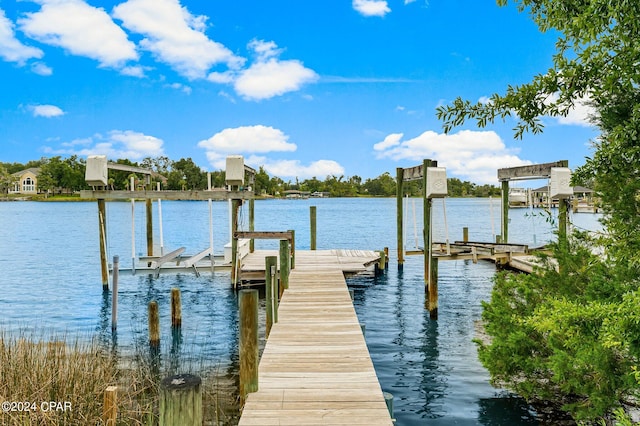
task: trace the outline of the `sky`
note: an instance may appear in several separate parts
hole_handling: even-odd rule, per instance
[[[583,164],[598,133],[588,122],[589,108],[580,104],[565,118],[544,117],[545,133],[513,140],[514,118],[478,129],[471,121],[445,135],[435,110],[460,96],[473,102],[484,101],[494,93],[503,93],[508,85],[524,84],[550,67],[557,33],[541,33],[526,13],[519,13],[515,4],[499,8],[494,0],[325,0],[321,2],[285,0],[139,0],[117,1],[91,0],[0,0],[0,162],[25,162],[43,157],[105,154],[112,160],[123,158],[138,162],[146,157],[190,158],[206,171],[222,170],[228,155],[244,155],[246,164],[287,180],[359,176],[364,180],[388,172],[395,176],[395,168],[416,166],[428,157],[447,169],[447,176],[482,184],[497,184],[497,168],[567,160],[572,168]]]

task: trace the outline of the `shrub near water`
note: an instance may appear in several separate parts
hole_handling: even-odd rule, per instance
[[[0,339],[0,400],[3,408],[0,414],[0,425],[76,425],[97,424],[101,423],[103,394],[106,386],[117,383],[117,369],[110,357],[103,354],[95,344],[75,342],[69,345],[59,340],[49,341],[43,340],[35,341],[22,338],[7,338],[3,335]]]

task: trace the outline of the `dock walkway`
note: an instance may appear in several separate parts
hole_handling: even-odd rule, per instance
[[[307,253],[309,260],[304,262],[301,256],[296,259],[296,268],[291,271],[289,285],[281,300],[278,312],[278,322],[273,325],[259,364],[259,391],[248,395],[240,421],[239,426],[260,425],[393,425],[351,300],[343,273],[339,265],[327,266],[326,253],[319,252],[315,255]]]

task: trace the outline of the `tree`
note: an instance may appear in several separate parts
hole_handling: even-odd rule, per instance
[[[498,274],[490,303],[484,303],[483,318],[491,341],[478,342],[480,359],[490,372],[494,382],[506,385],[532,400],[554,400],[577,419],[594,419],[616,410],[624,399],[640,391],[640,377],[637,368],[640,362],[640,321],[638,310],[640,303],[640,182],[640,68],[638,62],[640,47],[640,1],[516,0],[519,9],[529,13],[542,31],[554,29],[560,32],[552,68],[522,86],[509,86],[504,94],[494,94],[487,103],[473,103],[459,98],[450,105],[438,108],[437,113],[447,132],[471,119],[481,128],[512,115],[518,117],[513,133],[520,138],[525,132],[540,133],[543,129],[541,117],[566,115],[575,104],[589,99],[598,114],[593,119],[602,131],[593,155],[576,173],[576,181],[593,181],[603,204],[605,232],[595,238],[578,232],[565,244],[555,244],[553,253],[558,265],[558,271],[549,261],[533,276]],[[506,5],[509,0],[498,0],[498,4]],[[592,255],[596,246],[601,255]]]

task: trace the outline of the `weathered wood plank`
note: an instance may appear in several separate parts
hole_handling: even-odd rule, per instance
[[[362,251],[339,250],[316,253],[297,257],[296,269],[291,271],[289,287],[284,293],[279,308],[279,321],[273,325],[262,355],[259,368],[259,391],[248,396],[239,424],[240,426],[261,425],[392,425],[391,419],[349,294],[341,267],[341,257],[362,256]]]

